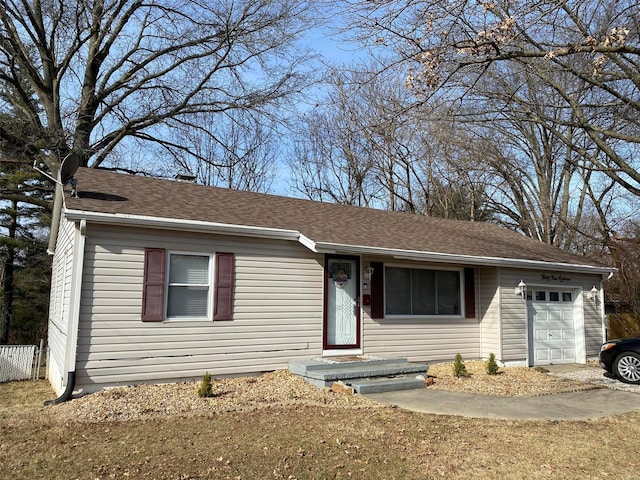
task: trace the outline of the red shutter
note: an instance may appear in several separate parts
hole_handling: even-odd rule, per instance
[[[142,321],[149,322],[154,322],[163,321],[164,317],[165,265],[166,257],[166,253],[165,249],[150,249],[145,249],[143,283],[142,314]]]
[[[230,253],[216,253],[215,268],[214,301],[214,320],[232,320],[233,292],[234,264],[234,254]]]
[[[384,264],[381,262],[371,262],[370,264],[373,269],[373,271],[370,282],[371,286],[371,317],[375,319],[384,318]]]
[[[464,271],[465,299],[465,318],[475,318],[476,315],[475,310],[475,272],[474,268],[465,268]]]

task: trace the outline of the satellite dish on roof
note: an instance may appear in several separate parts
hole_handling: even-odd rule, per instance
[[[80,157],[75,153],[70,153],[63,159],[60,167],[59,174],[59,180],[62,185],[63,186],[70,182],[72,187],[71,196],[73,197],[77,197],[77,181],[73,178],[76,172],[80,165]]]
[[[76,191],[77,181],[73,178],[80,164],[80,156],[75,153],[70,153],[62,160],[58,174],[57,179],[52,176],[51,174],[44,171],[45,165],[43,162],[38,166],[37,161],[34,159],[33,169],[37,171],[55,183],[56,183],[63,187],[69,182],[72,186],[71,197],[77,197],[77,189]]]
[[[74,153],[69,153],[63,160],[59,172],[60,182],[64,185],[70,182],[78,169],[80,164],[80,156]]]

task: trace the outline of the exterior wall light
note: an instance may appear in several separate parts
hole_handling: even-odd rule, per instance
[[[591,290],[589,292],[589,297],[591,301],[596,302],[599,295],[599,291],[594,285]]]
[[[374,270],[374,268],[370,266],[366,267],[363,271],[364,272],[364,276],[366,280],[371,280],[372,275]]]
[[[522,296],[520,297],[525,298],[527,285],[525,284],[523,280],[521,280],[519,284],[516,286],[514,291],[515,295]]]

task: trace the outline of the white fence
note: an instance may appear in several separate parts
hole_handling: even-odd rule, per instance
[[[38,379],[42,355],[42,341],[39,349],[34,345],[0,345],[0,383],[17,380]]]

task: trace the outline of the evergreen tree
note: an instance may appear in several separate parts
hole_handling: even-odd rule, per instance
[[[46,239],[50,217],[52,189],[31,166],[34,159],[26,145],[35,142],[30,118],[24,115],[20,100],[28,90],[23,90],[22,96],[11,90],[3,89],[0,94],[3,112],[0,116],[0,132],[7,133],[0,138],[0,267],[3,274],[0,289],[0,345],[12,342],[33,343],[46,334],[47,309],[50,271],[50,260],[46,254]],[[10,334],[15,329],[16,335]]]

